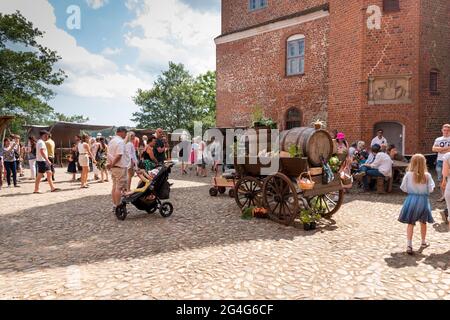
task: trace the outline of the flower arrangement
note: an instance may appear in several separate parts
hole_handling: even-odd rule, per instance
[[[258,218],[267,218],[268,216],[268,210],[264,208],[256,207],[249,207],[243,209],[241,218],[245,220],[251,220],[253,217]]]
[[[329,159],[328,163],[333,172],[336,173],[338,172],[341,166],[341,162],[337,156],[334,156]]]

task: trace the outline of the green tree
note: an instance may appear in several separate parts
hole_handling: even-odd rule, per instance
[[[209,71],[204,74],[199,75],[196,80],[194,86],[194,92],[197,97],[198,118],[197,121],[202,121],[205,128],[210,128],[215,126],[216,122],[216,71]]]
[[[85,117],[81,115],[78,115],[68,116],[64,114],[55,112],[54,115],[56,121],[66,122],[77,123],[85,123],[90,120],[89,119],[88,117]]]
[[[160,75],[155,82],[152,89],[148,90],[138,90],[137,94],[134,98],[134,102],[140,107],[139,111],[133,114],[132,120],[138,124],[138,128],[154,128],[161,127],[168,131],[173,131],[176,129],[185,129],[193,132],[194,121],[202,121],[210,125],[215,122],[215,72],[210,72],[195,78],[186,70],[183,64],[176,64],[169,61],[169,69]]]
[[[42,37],[44,33],[36,28],[18,12],[9,15],[0,13],[0,115],[12,115],[17,116],[10,127],[13,132],[20,132],[23,124],[46,124],[56,119],[54,111],[48,102],[55,94],[51,87],[61,85],[67,77],[62,69],[55,69],[54,65],[61,59],[56,52],[39,44],[37,39]]]

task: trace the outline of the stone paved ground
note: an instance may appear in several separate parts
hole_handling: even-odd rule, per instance
[[[209,180],[182,178],[174,174],[172,178],[175,183],[171,196],[176,210],[172,218],[164,219],[157,215],[149,215],[132,208],[129,218],[124,222],[117,221],[112,213],[108,195],[110,184],[93,184],[89,190],[80,190],[77,185],[60,181],[57,185],[65,191],[55,194],[32,195],[32,183],[24,182],[21,189],[3,189],[0,194],[0,299],[314,299],[450,299],[450,234],[446,226],[441,223],[440,210],[443,206],[436,203],[437,194],[433,195],[435,225],[429,227],[430,248],[411,257],[403,253],[405,244],[405,227],[396,221],[403,197],[400,193],[384,196],[350,194],[342,208],[331,221],[325,221],[316,232],[305,232],[298,227],[287,227],[263,220],[242,221],[234,201],[226,197],[210,198],[208,194]],[[58,181],[68,180],[68,176],[59,170]],[[413,243],[416,248],[421,244],[417,234]]]

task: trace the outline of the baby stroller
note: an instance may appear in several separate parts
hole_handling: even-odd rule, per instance
[[[158,210],[162,217],[167,218],[171,216],[174,210],[171,202],[162,202],[162,200],[166,200],[170,198],[170,186],[168,179],[174,164],[171,162],[160,167],[160,171],[158,173],[153,179],[150,184],[144,192],[131,194],[131,195],[122,197],[121,205],[116,208],[115,212],[117,219],[124,221],[128,214],[126,206],[130,203],[140,210],[145,211],[150,214],[154,213]],[[144,186],[144,182],[141,181],[138,187],[140,188]]]

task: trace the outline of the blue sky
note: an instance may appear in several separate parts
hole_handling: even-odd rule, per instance
[[[41,43],[57,51],[62,57],[59,67],[66,71],[69,79],[60,87],[56,88],[57,96],[50,103],[57,111],[69,114],[82,114],[90,118],[90,123],[122,125],[133,125],[130,119],[133,112],[139,110],[131,98],[138,88],[149,89],[159,73],[167,67],[169,61],[184,63],[193,75],[215,69],[215,48],[213,40],[220,32],[220,0],[0,0],[0,12],[9,13],[19,10],[40,29],[46,32]],[[71,15],[66,11],[73,4],[80,9],[80,29],[69,29],[66,22]]]

